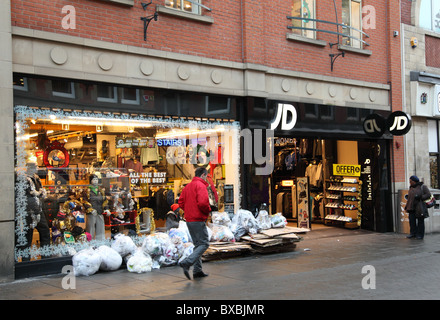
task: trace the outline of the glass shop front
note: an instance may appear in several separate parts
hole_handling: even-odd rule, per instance
[[[110,243],[116,234],[123,233],[131,237],[135,243],[142,241],[142,235],[156,229],[165,228],[167,215],[176,202],[183,187],[192,180],[196,168],[204,167],[208,170],[210,182],[215,186],[219,196],[219,212],[230,206],[238,207],[240,186],[239,175],[239,155],[233,151],[239,149],[239,125],[236,120],[236,101],[233,97],[214,96],[102,84],[75,82],[64,79],[44,78],[22,75],[14,75],[15,132],[16,136],[16,199],[16,246],[15,255],[17,270],[24,264],[50,262],[57,258],[70,257],[81,249]],[[225,185],[234,191],[224,200]]]

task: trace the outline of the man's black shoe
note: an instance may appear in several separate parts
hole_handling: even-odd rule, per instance
[[[410,238],[415,238],[415,235],[409,235],[405,238],[412,239]]]
[[[207,277],[209,275],[207,274],[202,271],[199,272],[193,274],[193,276],[194,279],[197,278]]]
[[[179,263],[179,265],[183,270],[184,275],[186,276],[188,280],[191,280],[189,272],[189,267],[183,264],[184,263]]]

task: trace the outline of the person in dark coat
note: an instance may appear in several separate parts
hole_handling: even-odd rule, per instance
[[[412,238],[423,239],[425,231],[424,221],[425,217],[417,217],[417,210],[420,210],[418,206],[420,202],[429,199],[431,195],[428,187],[421,182],[417,176],[410,176],[410,187],[408,192],[408,196],[407,203],[405,209],[409,215],[410,233],[406,238]]]
[[[208,173],[206,169],[202,167],[195,169],[195,176],[189,184],[185,186],[179,198],[178,203],[179,207],[183,210],[186,223],[194,245],[193,253],[178,264],[183,268],[185,276],[190,280],[189,269],[193,265],[193,278],[198,278],[205,277],[208,275],[202,271],[202,262],[201,258],[203,254],[209,247],[209,238],[206,223],[207,220],[211,211],[209,200],[208,190],[206,189],[211,186],[206,180]]]

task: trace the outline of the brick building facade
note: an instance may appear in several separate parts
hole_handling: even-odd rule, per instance
[[[83,83],[104,83],[110,85],[234,97],[239,101],[236,118],[244,128],[254,120],[258,122],[261,116],[255,106],[262,101],[267,105],[262,117],[274,117],[275,111],[271,106],[278,101],[309,106],[351,108],[357,112],[380,112],[405,111],[403,99],[401,45],[408,40],[394,34],[413,27],[405,25],[401,28],[401,16],[408,21],[409,1],[388,0],[308,1],[314,8],[301,8],[316,20],[312,30],[289,29],[295,19],[288,19],[299,11],[293,10],[298,1],[272,1],[268,3],[253,0],[231,1],[204,0],[200,6],[184,0],[181,7],[172,8],[174,1],[154,0],[144,9],[140,0],[59,0],[49,7],[45,1],[29,2],[10,0],[1,3],[0,35],[6,45],[1,49],[0,62],[6,72],[1,75],[2,100],[0,106],[2,113],[1,169],[2,193],[0,197],[0,237],[3,243],[0,276],[5,279],[13,277],[15,260],[14,247],[14,206],[9,199],[15,198],[14,183],[14,105],[13,74],[46,79],[61,79]],[[394,185],[388,188],[392,195],[405,186],[408,170],[405,156],[409,157],[410,146],[403,136],[386,139],[387,152],[391,166],[389,173]],[[355,26],[356,18],[368,37],[352,29],[352,38],[333,33],[344,29],[331,23],[347,20]],[[248,201],[251,184],[245,184],[251,178],[243,172],[243,186],[235,193],[243,193],[243,201]],[[427,34],[427,43],[437,46],[436,39]],[[144,38],[144,23],[142,17],[150,19]],[[393,222],[388,221],[380,230],[388,231]],[[332,67],[332,56],[344,52],[344,56],[337,57]],[[348,140],[351,134],[347,130],[340,139]],[[190,116],[178,109],[176,116]],[[351,6],[343,10],[342,2]],[[434,65],[438,62],[433,58],[429,63]],[[391,208],[387,219],[392,218]],[[302,26],[310,27],[310,21]]]

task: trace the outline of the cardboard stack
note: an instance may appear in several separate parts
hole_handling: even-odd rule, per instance
[[[205,261],[227,258],[252,253],[267,253],[287,251],[296,249],[296,242],[302,241],[302,237],[298,236],[297,233],[304,233],[309,231],[310,229],[290,227],[287,226],[283,228],[273,228],[261,231],[257,234],[242,236],[239,242],[216,242],[210,243],[210,247],[205,252],[202,258]]]

